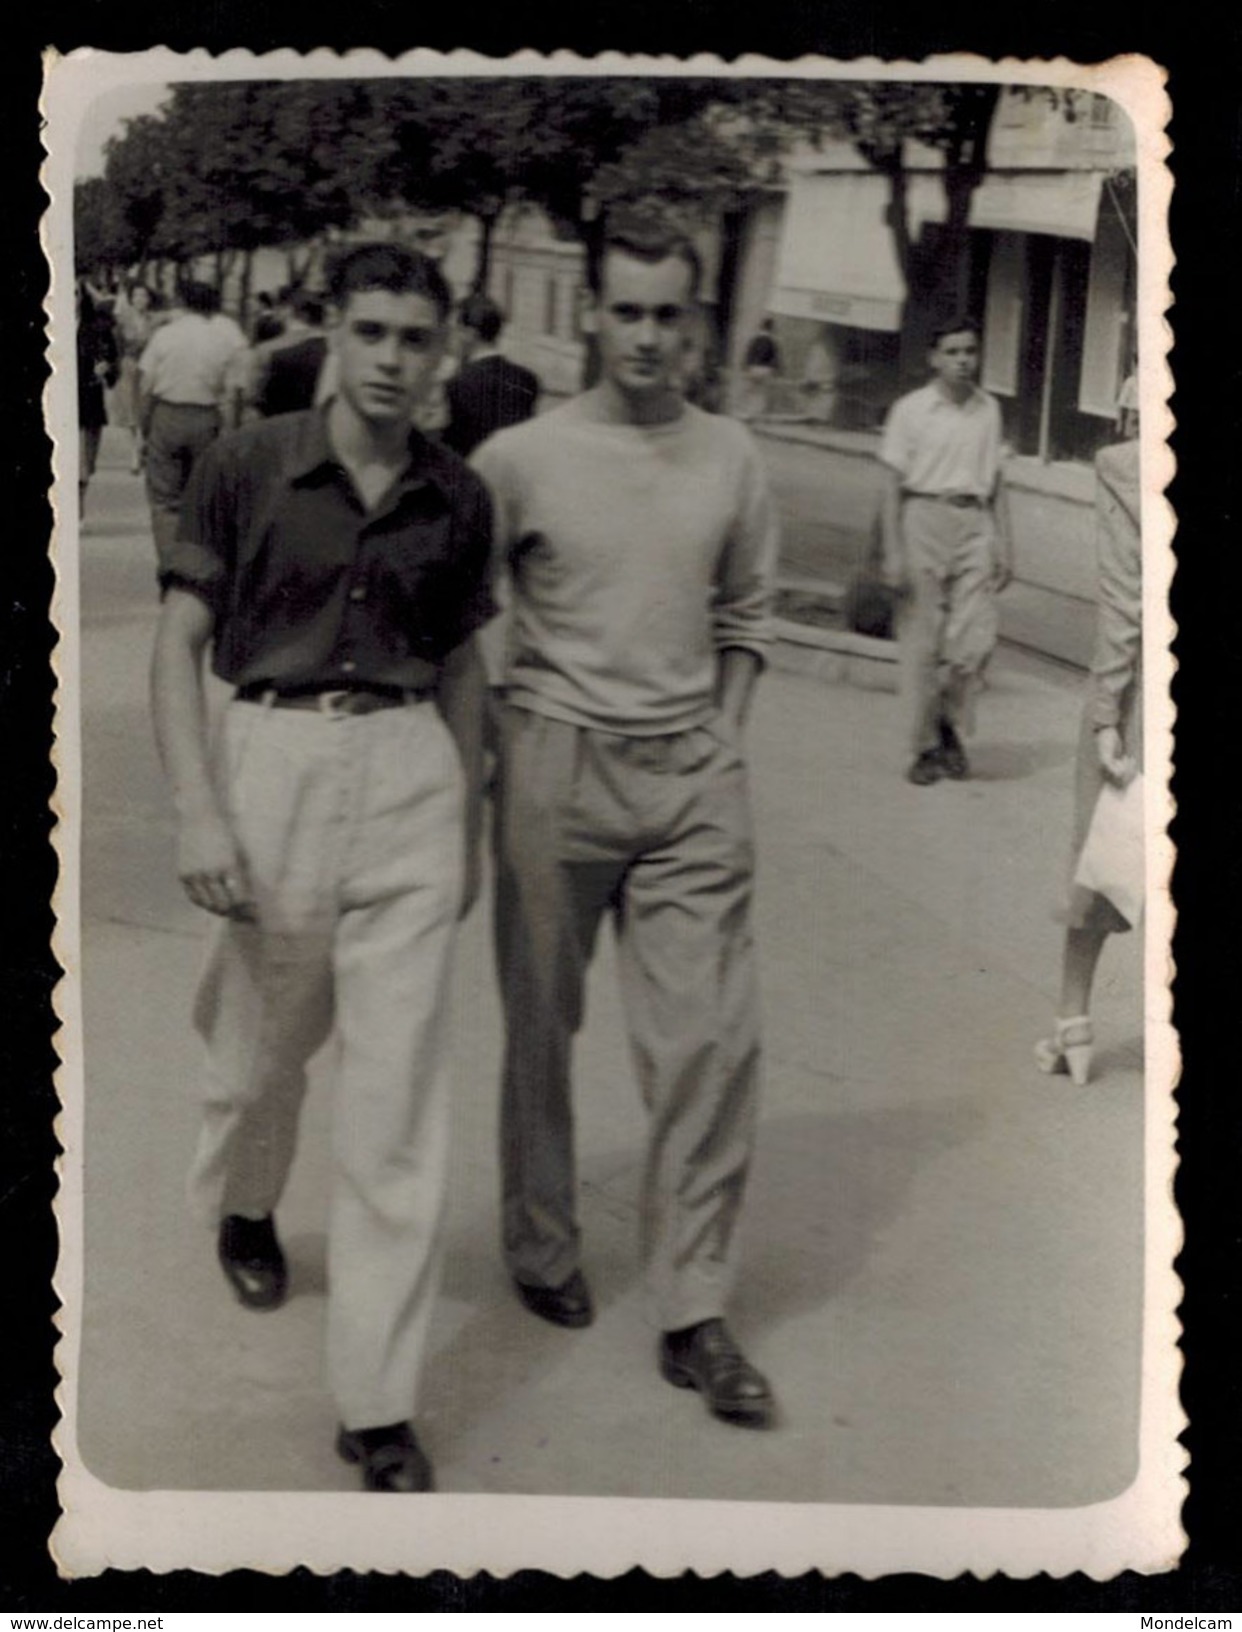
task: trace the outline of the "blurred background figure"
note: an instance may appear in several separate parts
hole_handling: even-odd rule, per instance
[[[106,390],[115,384],[119,376],[119,351],[112,318],[82,279],[76,284],[77,354],[79,438],[79,518],[84,513],[86,490],[96,467],[103,426],[107,423]]]
[[[1094,1038],[1089,1005],[1097,966],[1107,936],[1129,930],[1141,912],[1142,829],[1127,821],[1111,790],[1128,790],[1137,801],[1142,758],[1141,615],[1142,611],[1139,442],[1132,440],[1101,450],[1096,459],[1097,544],[1099,555],[1098,627],[1080,734],[1076,771],[1071,883],[1067,910],[1059,1010],[1052,1035],[1036,1044],[1036,1062],[1045,1073],[1069,1073],[1078,1085],[1089,1081]],[[1088,882],[1083,864],[1088,846],[1104,855],[1091,867]],[[1105,833],[1103,819],[1114,812]]]
[[[497,347],[504,320],[502,309],[486,295],[474,294],[461,303],[456,315],[453,337],[461,365],[445,385],[448,419],[443,436],[444,443],[465,458],[494,431],[527,420],[535,413],[541,382],[531,370],[508,360]]]
[[[1138,428],[1139,393],[1137,371],[1131,371],[1124,380],[1118,395],[1116,424],[1119,438],[1124,441],[1138,438]]]
[[[697,308],[689,315],[680,364],[675,375],[675,383],[686,401],[710,413],[722,412],[724,397],[724,383],[721,373],[718,346],[714,330],[707,316]]]
[[[288,318],[282,331],[265,345],[255,347],[251,394],[257,412],[264,417],[305,410],[315,405],[318,384],[328,348],[324,325],[324,303],[320,297],[306,290],[295,290],[287,301]]]
[[[237,399],[249,349],[243,332],[233,320],[220,311],[220,291],[207,284],[189,280],[180,291],[180,311],[155,330],[139,360],[141,404],[140,420],[145,440],[146,483],[156,550],[161,565],[174,543],[181,500],[197,458],[225,426],[237,423]]]
[[[744,354],[742,379],[739,394],[738,417],[746,422],[767,415],[771,406],[772,381],[781,374],[781,354],[774,335],[774,324],[772,318],[765,318],[758,331],[749,341]]]
[[[265,290],[259,293],[256,298],[256,311],[252,327],[252,340],[255,346],[264,345],[279,337],[284,332],[284,324],[278,308],[280,294]]]
[[[131,440],[131,470],[135,475],[140,471],[143,457],[139,373],[138,362],[159,321],[157,298],[145,284],[137,281],[119,294],[113,310],[113,314],[120,355],[120,373],[112,401],[112,423],[129,432]]]
[[[802,389],[807,417],[814,423],[831,424],[834,415],[840,372],[840,359],[836,340],[827,327],[822,327],[805,355],[802,376]]]

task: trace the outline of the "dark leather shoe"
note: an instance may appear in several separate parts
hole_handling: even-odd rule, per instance
[[[961,741],[952,725],[942,720],[940,727],[941,745],[939,753],[940,762],[944,775],[954,780],[962,780],[968,778],[970,769],[968,760]]]
[[[906,771],[907,780],[915,785],[923,786],[932,784],[940,780],[945,773],[940,749],[921,752]]]
[[[721,1318],[712,1319],[679,1332],[666,1332],[660,1341],[659,1362],[662,1375],[676,1387],[697,1389],[704,1397],[710,1411],[719,1418],[743,1425],[762,1427],[769,1425],[775,1407],[771,1389],[763,1375],[746,1361]]]
[[[582,1328],[590,1325],[594,1317],[593,1303],[589,1287],[581,1271],[575,1270],[562,1286],[554,1288],[529,1285],[514,1278],[514,1287],[523,1304],[533,1313],[546,1321],[567,1328]]]
[[[342,1427],[338,1433],[336,1450],[343,1460],[360,1468],[364,1489],[371,1491],[399,1493],[429,1492],[435,1489],[432,1468],[409,1423],[403,1422],[388,1426],[350,1431]]]
[[[288,1282],[287,1265],[275,1233],[271,1216],[256,1221],[230,1214],[221,1221],[218,1237],[218,1255],[223,1270],[239,1301],[246,1307],[259,1310],[275,1309],[285,1300]]]

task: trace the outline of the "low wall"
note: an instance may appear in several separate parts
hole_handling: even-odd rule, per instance
[[[1093,474],[1089,466],[1064,463],[1044,466],[1032,458],[1014,458],[1006,466],[1014,550],[1015,581],[999,600],[1002,638],[1052,658],[1085,668],[1094,639],[1096,566]],[[760,438],[808,444],[823,453],[823,487],[832,493],[834,522],[863,536],[871,529],[882,487],[877,435],[775,420],[753,425]]]

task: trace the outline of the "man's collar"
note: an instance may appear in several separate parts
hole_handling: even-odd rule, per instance
[[[332,444],[328,429],[327,418],[331,404],[331,399],[301,419],[289,472],[291,482],[303,482],[318,474],[343,468],[343,464]],[[435,447],[421,432],[411,425],[408,438],[408,462],[397,483],[404,490],[412,490],[430,483],[445,498],[449,498],[449,484],[441,468]]]
[[[959,401],[943,389],[936,378],[928,382],[927,388],[934,404],[963,409],[974,406],[986,395],[977,383],[972,383],[970,391]]]

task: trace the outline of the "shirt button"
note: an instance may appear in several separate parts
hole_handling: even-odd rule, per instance
[[[341,668],[344,673],[351,673],[355,672],[357,666],[354,660],[346,660],[341,663]]]
[[[354,602],[361,602],[365,600],[367,591],[364,586],[353,586],[349,592],[349,599]]]

